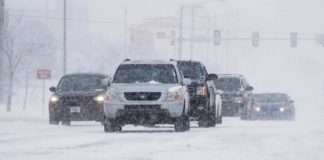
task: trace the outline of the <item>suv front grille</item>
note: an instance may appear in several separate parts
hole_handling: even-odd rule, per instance
[[[124,96],[126,100],[131,101],[156,101],[161,98],[161,93],[159,92],[127,92],[123,94],[125,95]]]
[[[159,105],[125,105],[125,110],[145,110],[143,111],[148,110],[160,110],[161,108],[161,106]]]

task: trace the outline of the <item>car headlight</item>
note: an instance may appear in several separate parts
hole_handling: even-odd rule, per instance
[[[171,88],[168,90],[167,101],[178,101],[182,100],[183,94],[182,96],[181,87],[174,87],[172,88]]]
[[[53,95],[52,97],[51,95],[50,102],[52,103],[56,103],[59,99],[59,97],[55,95]]]
[[[236,97],[235,100],[236,103],[243,103],[244,101],[244,97]]]
[[[280,107],[279,110],[281,112],[285,112],[286,108],[284,107]]]
[[[261,107],[257,106],[254,106],[254,110],[257,112],[260,112],[261,111]]]
[[[111,91],[111,90],[107,92],[105,98],[104,96],[104,100],[110,101],[119,100],[119,94],[117,92],[113,91]]]
[[[202,85],[204,86],[198,86],[197,89],[197,95],[202,96],[207,96],[207,89],[206,85]]]
[[[94,98],[95,100],[95,101],[99,102],[103,102],[105,99],[105,95],[100,95]]]

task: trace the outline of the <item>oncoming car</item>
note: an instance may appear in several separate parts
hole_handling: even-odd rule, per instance
[[[175,131],[182,132],[190,129],[190,122],[188,114],[189,102],[189,96],[186,88],[186,84],[191,82],[189,79],[184,79],[177,67],[176,62],[160,61],[135,61],[125,60],[118,68],[114,76],[113,82],[106,94],[104,105],[105,116],[104,127],[105,132],[110,132],[121,131],[123,126],[127,124],[150,126],[154,126],[156,124],[174,124]]]
[[[51,87],[50,90],[53,94],[50,99],[49,106],[49,124],[59,124],[60,121],[64,125],[70,125],[72,121],[90,121],[94,120],[99,122],[103,122],[103,106],[104,94],[106,91],[108,86],[111,82],[111,78],[106,75],[102,74],[90,73],[80,73],[76,74],[70,74],[63,76],[59,82],[57,87]]]
[[[294,102],[287,94],[281,93],[265,93],[261,94],[254,94],[252,97],[252,107],[247,111],[247,115],[248,119],[279,119],[294,120],[295,118],[295,109]]]

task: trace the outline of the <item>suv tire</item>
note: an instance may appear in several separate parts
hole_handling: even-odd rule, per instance
[[[175,125],[175,131],[178,132],[183,132],[189,130],[190,130],[190,121],[188,116],[181,116],[181,117],[177,119],[174,125]]]
[[[122,126],[118,124],[115,120],[109,120],[107,118],[103,124],[105,133],[106,132],[118,132],[122,130]]]

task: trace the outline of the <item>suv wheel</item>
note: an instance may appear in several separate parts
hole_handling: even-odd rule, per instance
[[[71,125],[71,121],[69,120],[63,120],[62,123],[62,125],[69,126]]]
[[[188,116],[183,116],[179,118],[178,118],[175,123],[175,131],[178,132],[183,132],[189,130],[190,130],[190,121]]]
[[[118,124],[115,120],[110,120],[106,119],[103,125],[104,127],[104,131],[107,132],[117,132],[122,130],[122,126]]]

